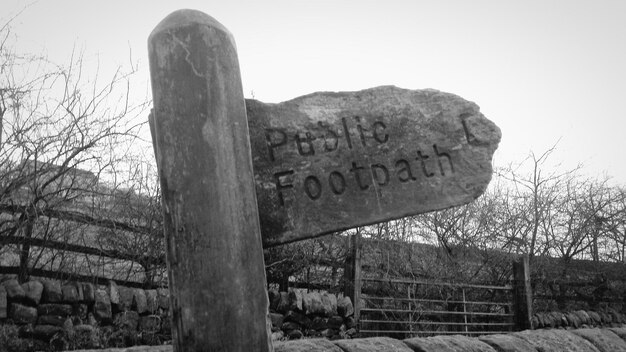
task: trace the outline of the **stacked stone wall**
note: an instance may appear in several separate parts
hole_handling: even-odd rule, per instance
[[[0,284],[0,324],[5,332],[10,327],[18,332],[16,338],[35,341],[33,346],[49,346],[57,350],[74,346],[95,348],[105,346],[125,347],[140,344],[160,344],[171,340],[171,332],[169,314],[169,292],[165,289],[146,290],[119,286],[112,282],[106,286],[97,286],[90,283],[70,282],[63,282],[52,280],[32,280],[20,285],[16,279],[7,279]]]
[[[321,337],[332,339],[344,339],[354,337],[357,332],[353,305],[350,298],[325,292],[305,292],[298,290],[286,292],[281,292],[270,290],[268,294],[270,302],[270,316],[272,323],[272,340],[295,339],[306,337],[314,338]]]
[[[44,346],[55,345],[59,349],[78,347],[86,348],[113,347],[124,347],[143,344],[158,345],[171,341],[171,322],[169,310],[169,291],[165,289],[144,289],[119,286],[111,281],[107,286],[97,286],[90,283],[66,282],[42,279],[33,280],[20,284],[16,279],[10,278],[0,282],[0,326],[10,326],[17,330],[17,338],[34,341],[38,345]],[[280,340],[321,337],[329,339],[347,339],[356,335],[353,305],[349,298],[324,292],[305,292],[297,290],[286,292],[270,290],[268,294],[272,327],[272,339]]]

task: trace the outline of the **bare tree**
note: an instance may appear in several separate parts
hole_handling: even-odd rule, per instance
[[[19,280],[27,280],[30,269],[42,262],[52,263],[60,256],[44,248],[63,249],[63,244],[69,244],[83,233],[85,224],[96,225],[101,217],[94,204],[112,196],[110,190],[117,187],[103,187],[103,182],[115,183],[116,168],[125,162],[132,143],[138,141],[137,135],[144,124],[145,103],[133,105],[129,101],[129,78],[134,72],[125,72],[120,69],[108,80],[103,83],[98,79],[98,72],[87,74],[83,72],[84,62],[82,53],[73,53],[67,65],[56,65],[43,57],[15,52],[15,40],[7,23],[0,30],[0,168],[0,245],[11,245],[0,249],[17,255],[19,263]],[[71,221],[82,225],[69,229],[69,223],[61,224],[57,220]],[[112,220],[108,225],[115,226],[117,220]],[[67,233],[77,234],[68,238]]]
[[[517,231],[520,242],[528,244],[527,252],[532,260],[535,255],[546,255],[549,251],[548,240],[541,236],[541,231],[544,226],[546,216],[555,204],[560,190],[559,186],[579,170],[580,166],[571,170],[563,171],[550,170],[546,168],[547,160],[557,147],[555,145],[538,156],[532,151],[529,157],[516,167],[510,167],[505,171],[500,173],[501,177],[511,182],[513,191],[512,199],[525,210],[517,214],[521,216],[515,224],[521,231]],[[520,175],[518,171],[526,162],[530,162],[531,173]]]

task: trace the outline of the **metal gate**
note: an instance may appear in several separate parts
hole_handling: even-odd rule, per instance
[[[378,279],[370,278],[362,278],[361,302],[359,322],[361,336],[388,336],[401,338],[450,334],[477,335],[511,332],[515,327],[513,307],[513,285],[499,286],[467,284],[393,278]]]

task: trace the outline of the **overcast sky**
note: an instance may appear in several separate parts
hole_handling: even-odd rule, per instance
[[[139,98],[149,92],[147,38],[154,27],[168,14],[180,8],[198,9],[214,17],[232,32],[237,43],[245,96],[268,102],[279,102],[317,91],[352,91],[383,85],[392,85],[409,89],[433,88],[459,95],[478,104],[484,114],[501,128],[503,137],[494,162],[498,166],[521,162],[531,151],[540,154],[559,141],[556,152],[550,157],[564,169],[583,163],[589,176],[608,174],[618,183],[626,186],[626,113],[626,0],[553,1],[547,0],[369,1],[365,0],[333,1],[296,0],[274,1],[81,1],[77,0],[33,1],[1,0],[0,11],[2,23],[26,7],[13,23],[13,30],[18,39],[18,50],[47,54],[52,61],[67,63],[73,48],[82,49],[89,64],[99,63],[101,76],[112,73],[118,65],[139,65],[138,79],[133,88]]]

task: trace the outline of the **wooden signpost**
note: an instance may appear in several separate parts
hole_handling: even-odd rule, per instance
[[[228,31],[214,19],[198,11],[180,10],[166,17],[152,32],[149,39],[150,66],[154,103],[153,132],[163,203],[174,351],[272,351],[267,323],[268,307],[263,257],[244,100],[234,40]]]
[[[149,39],[150,66],[154,104],[151,126],[162,192],[175,351],[272,351],[267,322],[268,307],[262,248],[318,236],[336,231],[468,203],[483,193],[491,177],[491,158],[500,140],[500,130],[479,112],[478,106],[457,96],[433,90],[406,90],[388,86],[343,93],[316,93],[278,104],[267,104],[252,100],[244,101],[234,40],[225,27],[211,17],[193,10],[180,10],[169,15],[154,29]]]

